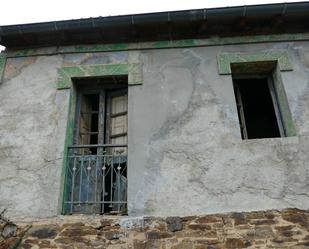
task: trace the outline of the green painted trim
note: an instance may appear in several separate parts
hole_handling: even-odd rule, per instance
[[[295,127],[290,109],[287,99],[286,93],[284,87],[281,75],[280,70],[277,65],[272,74],[275,90],[277,96],[278,104],[281,114],[284,128],[286,137],[287,136],[295,136],[297,135]]]
[[[255,43],[276,42],[301,41],[309,40],[309,33],[301,33],[297,34],[286,34],[264,35],[233,37],[213,37],[205,39],[192,39],[169,41],[142,42],[140,43],[124,43],[106,44],[84,45],[65,46],[44,48],[7,51],[1,53],[0,58],[0,84],[3,74],[6,58],[52,55],[60,54],[77,53],[105,52],[137,50],[156,49],[177,48],[196,47],[211,46],[222,45],[245,44]],[[136,74],[132,80],[133,72],[128,83],[139,84],[141,74]],[[227,72],[230,70],[226,67],[221,66],[223,71]],[[282,60],[281,63],[285,64]]]
[[[233,63],[243,63],[254,62],[273,61],[277,61],[280,71],[289,71],[293,70],[293,67],[290,59],[287,52],[273,51],[269,51],[267,52],[245,53],[222,53],[217,56],[217,60],[218,64],[219,74],[226,75],[232,74],[230,65]]]
[[[3,78],[5,66],[6,64],[6,56],[4,54],[0,54],[0,83],[1,83]]]
[[[119,75],[128,75],[128,85],[139,85],[143,83],[142,76],[142,64],[138,63],[132,63],[130,64],[115,64],[93,65],[81,65],[70,67],[65,67],[58,69],[58,73],[57,88],[62,89],[71,88],[71,79],[75,77],[91,77]]]
[[[63,192],[60,193],[61,198],[60,199],[62,200],[61,213],[64,214],[66,210],[65,203],[67,199],[68,191],[66,183],[67,173],[68,169],[67,165],[68,161],[68,146],[72,145],[73,141],[74,132],[75,120],[76,100],[77,96],[75,87],[73,85],[70,90],[69,102],[68,111],[68,115],[65,140],[64,146],[63,161],[61,180],[62,186],[61,191],[63,188]]]
[[[137,50],[154,49],[177,48],[193,47],[210,46],[221,45],[244,44],[256,43],[271,42],[300,41],[305,40],[309,40],[309,33],[301,33],[299,34],[286,34],[264,35],[245,36],[233,37],[212,37],[205,39],[192,39],[168,41],[140,42],[142,43],[124,43],[106,44],[84,45],[65,46],[44,48],[9,51],[5,52],[7,57],[21,57],[30,56],[51,55],[56,54],[79,53],[104,52],[119,51]]]

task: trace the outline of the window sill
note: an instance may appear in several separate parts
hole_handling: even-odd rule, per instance
[[[288,137],[284,137],[268,138],[247,139],[242,139],[242,143],[251,144],[257,144],[262,145],[260,144],[271,145],[281,145],[290,144],[288,145],[294,144],[298,144],[299,142],[299,136],[292,136]]]

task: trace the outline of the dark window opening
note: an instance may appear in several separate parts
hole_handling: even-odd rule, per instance
[[[233,79],[234,86],[234,90],[237,106],[242,138],[244,139],[271,138],[284,136],[283,126],[281,120],[281,116],[273,83],[269,76],[264,78],[249,78]]]

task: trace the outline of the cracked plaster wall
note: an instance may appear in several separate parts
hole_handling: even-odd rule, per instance
[[[129,166],[128,177],[129,181],[128,198],[129,215],[181,216],[234,211],[244,211],[290,207],[309,208],[309,108],[309,42],[290,42],[247,45],[239,45],[176,49],[148,50],[143,51],[72,54],[8,59],[4,76],[4,81],[0,87],[0,207],[7,208],[9,217],[50,217],[60,213],[60,205],[62,159],[69,98],[69,90],[56,90],[57,68],[81,64],[99,64],[137,62],[143,63],[143,86],[129,86]],[[281,73],[297,133],[295,137],[241,141],[231,76],[218,75],[216,55],[221,52],[253,52],[270,50],[287,50],[294,66],[294,71]]]
[[[278,43],[251,45],[219,46],[204,48],[142,51],[141,58],[144,64],[144,86],[140,88],[132,88],[130,92],[130,129],[129,140],[134,146],[130,148],[130,166],[135,168],[130,173],[129,209],[131,214],[164,215],[187,215],[218,212],[253,210],[290,207],[309,208],[309,189],[308,120],[309,45],[306,41],[296,43]],[[285,138],[250,140],[245,141],[241,140],[231,76],[218,75],[216,57],[219,52],[252,52],[287,50],[294,66],[294,71],[281,73],[298,136]]]

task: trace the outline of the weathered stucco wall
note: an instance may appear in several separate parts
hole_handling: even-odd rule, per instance
[[[201,214],[234,211],[244,211],[291,207],[309,209],[309,143],[307,139],[309,134],[309,42],[282,42],[276,43],[218,46],[154,50],[88,53],[15,58],[7,59],[3,82],[0,86],[0,208],[7,208],[8,216],[13,218],[30,217],[49,217],[59,214],[61,205],[62,179],[62,165],[66,125],[70,90],[57,90],[57,69],[63,66],[136,62],[143,63],[143,85],[129,87],[129,144],[128,201],[129,215],[153,215],[160,216]],[[241,140],[231,76],[218,74],[217,55],[221,52],[258,52],[260,51],[287,51],[292,61],[295,70],[281,73],[297,135],[295,137],[267,139]]]
[[[251,210],[294,206],[307,209],[309,205],[308,191],[309,173],[307,130],[306,120],[309,118],[307,113],[308,77],[308,43],[277,44],[217,47],[152,51],[145,52],[141,55],[145,72],[143,89],[131,88],[131,100],[130,131],[136,126],[138,133],[130,132],[130,142],[134,141],[130,158],[130,166],[137,170],[130,171],[130,203],[132,212],[160,215],[167,215],[171,213],[178,215],[210,212]],[[297,137],[241,141],[231,76],[223,76],[218,74],[216,57],[219,52],[250,52],[276,50],[288,50],[294,65],[294,71],[281,73],[298,135]],[[140,164],[132,163],[139,152]],[[133,190],[138,190],[135,196]],[[142,121],[137,117],[143,117]]]

